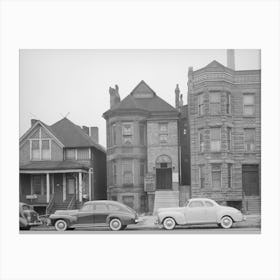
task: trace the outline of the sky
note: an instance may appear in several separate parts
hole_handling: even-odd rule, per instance
[[[39,119],[49,126],[66,116],[77,125],[95,126],[99,127],[99,143],[106,148],[106,122],[101,115],[110,108],[109,88],[118,85],[121,99],[127,96],[141,80],[145,81],[158,95],[173,106],[175,102],[175,88],[178,83],[186,105],[187,100],[188,67],[192,67],[195,71],[216,60],[226,66],[226,50],[20,50],[20,137],[30,128],[30,119]],[[235,50],[235,70],[257,69],[261,68],[260,50]]]

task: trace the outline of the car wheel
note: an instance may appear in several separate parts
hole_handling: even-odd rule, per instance
[[[55,223],[55,229],[58,231],[65,231],[67,229],[68,225],[66,221],[64,220],[57,220]]]
[[[165,218],[163,222],[163,227],[168,230],[171,230],[175,228],[176,224],[175,220],[173,218],[169,217],[167,218]]]
[[[223,228],[227,229],[232,227],[233,223],[233,222],[232,218],[228,216],[224,216],[221,220],[221,223],[220,223]]]
[[[114,218],[110,220],[109,226],[111,230],[116,231],[120,230],[122,228],[122,224],[120,220],[118,218]]]

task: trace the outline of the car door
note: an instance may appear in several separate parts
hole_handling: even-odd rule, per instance
[[[94,209],[92,204],[86,204],[80,209],[77,215],[77,224],[84,225],[89,224],[93,224],[94,220]]]
[[[106,219],[109,214],[109,211],[107,206],[105,202],[98,202],[94,204],[94,212],[93,219],[95,224],[104,224],[106,223]]]
[[[216,223],[217,221],[217,204],[216,206],[213,202],[206,200],[208,201],[204,201],[206,214],[206,221],[210,223]]]
[[[204,223],[206,220],[206,214],[205,207],[203,201],[199,200],[194,200],[196,201],[190,201],[186,207],[185,210],[185,219],[187,224],[195,224]]]

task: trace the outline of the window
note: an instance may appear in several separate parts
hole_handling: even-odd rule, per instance
[[[189,207],[193,208],[200,207],[204,207],[203,202],[201,201],[192,201],[189,205]]]
[[[212,128],[210,132],[210,138],[211,142],[210,145],[211,151],[220,151],[221,149],[221,129],[219,128]]]
[[[143,184],[144,184],[144,180],[145,170],[145,165],[144,161],[140,161],[140,183]]]
[[[67,187],[68,193],[69,195],[73,195],[75,192],[75,179],[73,178],[67,178]]]
[[[211,115],[215,115],[220,114],[220,92],[210,92],[209,97],[210,109],[210,113]]]
[[[205,186],[205,167],[206,166],[203,165],[199,166],[199,180],[200,188],[204,188]]]
[[[76,158],[76,149],[66,149],[65,152],[65,159],[68,160],[75,160]]]
[[[204,201],[206,207],[214,207],[214,204],[212,202],[208,201]]]
[[[160,123],[159,126],[159,139],[160,143],[167,143],[168,141],[168,123]]]
[[[227,127],[227,148],[229,152],[231,149],[231,136],[232,138],[231,133],[231,128],[229,127]]]
[[[121,210],[120,206],[111,204],[109,204],[107,205],[109,210],[112,211],[120,211]]]
[[[255,129],[247,128],[249,129],[244,129],[244,135],[245,147],[245,151],[250,152],[250,151],[254,151],[255,149]]]
[[[204,97],[203,93],[201,94],[199,94],[198,97],[198,115],[200,116],[204,115]]]
[[[50,160],[51,158],[51,139],[46,138],[48,135],[41,129],[43,128],[39,128],[35,135],[34,133],[32,136],[32,137],[36,137],[36,139],[32,138],[31,140],[30,138],[30,149],[31,147],[30,156],[31,160]]]
[[[247,116],[249,116],[254,115],[255,111],[255,98],[254,94],[244,94],[243,97],[243,114]]]
[[[44,175],[32,175],[32,194],[42,195],[46,195],[46,176]]]
[[[212,165],[212,187],[215,189],[220,189],[221,187],[221,166],[219,165]]]
[[[98,211],[103,212],[107,212],[108,210],[107,205],[99,203],[97,204],[95,204],[95,210]]]
[[[199,150],[200,152],[204,152],[205,147],[204,136],[204,132],[203,130],[199,130]]]
[[[226,114],[230,114],[231,112],[231,97],[230,93],[227,92],[226,95]]]
[[[123,184],[126,185],[132,185],[133,183],[133,175],[132,164],[133,166],[132,160],[125,160],[122,162],[123,174]]]
[[[228,188],[231,188],[232,186],[232,164],[228,164]]]
[[[132,127],[132,123],[123,123],[122,131],[123,139],[123,144],[127,145],[131,145],[132,143],[132,134],[133,136]]]
[[[146,139],[145,126],[144,124],[140,124],[139,127],[140,145],[145,145]]]
[[[113,161],[113,185],[116,185],[117,183],[117,165],[115,161]]]
[[[117,134],[116,128],[116,124],[113,124],[112,127],[112,145],[116,145],[117,143],[117,137],[116,132]]]
[[[80,210],[82,212],[93,212],[94,207],[95,206],[91,204],[87,204],[83,206]]]

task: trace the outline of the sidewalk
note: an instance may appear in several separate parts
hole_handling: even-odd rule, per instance
[[[261,217],[259,214],[256,214],[252,215],[245,215],[246,219],[245,221],[239,222],[233,225],[233,227],[241,227],[246,228],[255,227],[260,228],[261,226]],[[141,220],[137,225],[137,227],[141,227],[158,228],[159,226],[154,224],[155,218],[155,216],[144,216],[140,218],[144,220]],[[200,225],[196,226],[199,227],[199,226]]]

